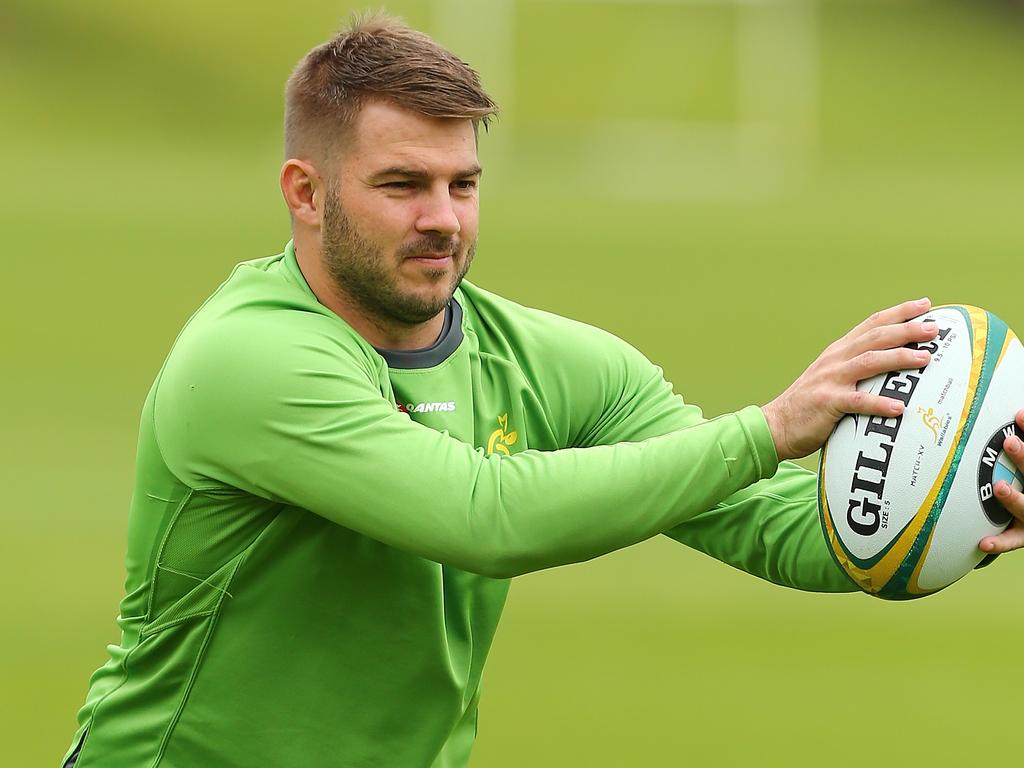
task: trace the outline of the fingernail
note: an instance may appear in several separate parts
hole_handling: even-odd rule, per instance
[[[997,495],[1002,496],[1008,496],[1010,492],[1010,486],[1003,481],[997,484],[995,489]]]
[[[930,353],[926,351],[919,351],[914,354],[916,360],[920,362],[926,362],[930,360]]]
[[[930,304],[930,299],[926,297],[919,299],[915,302],[919,305],[926,305]]]
[[[1014,435],[1009,440],[1010,445],[1010,449],[1014,452],[1019,452],[1024,444],[1018,437]]]
[[[921,325],[923,330],[930,331],[937,329],[937,323],[934,319],[928,318],[921,321]]]

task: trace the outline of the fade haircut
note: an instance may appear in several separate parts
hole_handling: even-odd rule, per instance
[[[315,163],[326,162],[338,145],[346,139],[361,108],[366,101],[379,99],[432,117],[471,119],[476,132],[480,123],[486,127],[499,108],[482,88],[477,73],[467,64],[425,35],[408,27],[402,20],[379,12],[353,16],[348,26],[331,39],[311,50],[299,63],[287,81],[285,96],[285,158],[309,159]]]

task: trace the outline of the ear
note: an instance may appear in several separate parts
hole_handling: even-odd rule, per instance
[[[319,227],[323,210],[324,197],[327,193],[326,183],[313,165],[305,161],[293,158],[285,161],[280,174],[280,185],[284,199],[294,219],[313,227]]]

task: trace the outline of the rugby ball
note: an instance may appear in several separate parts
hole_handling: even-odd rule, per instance
[[[933,353],[929,365],[920,369],[891,372],[862,381],[857,388],[904,401],[906,410],[898,417],[851,415],[842,418],[820,454],[818,494],[819,517],[832,554],[843,571],[866,593],[889,599],[914,599],[940,590],[969,573],[985,555],[977,548],[981,538],[1004,531],[1012,519],[993,494],[993,484],[1002,478],[1020,490],[1023,478],[1001,448],[1006,435],[1019,434],[1013,416],[1024,404],[1024,346],[1000,319],[985,310],[965,305],[948,305],[931,310],[920,318],[935,320],[939,330],[935,340],[908,345]]]

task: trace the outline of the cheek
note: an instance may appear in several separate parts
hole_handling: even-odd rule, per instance
[[[353,223],[363,237],[387,248],[401,244],[408,236],[415,218],[408,208],[394,201],[378,200],[365,207],[355,207],[350,212]]]
[[[471,202],[468,201],[458,209],[458,216],[463,238],[467,240],[472,240],[476,238],[479,222],[479,209],[478,204],[475,200]]]

